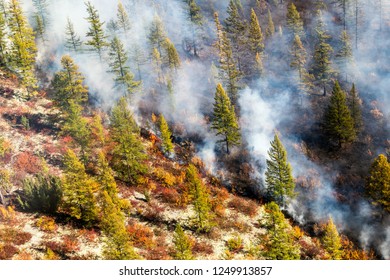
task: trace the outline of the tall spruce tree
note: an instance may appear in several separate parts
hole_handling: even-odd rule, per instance
[[[135,183],[139,176],[147,171],[147,166],[143,163],[146,158],[145,150],[140,140],[139,129],[135,121],[131,112],[128,108],[126,99],[123,96],[114,107],[111,113],[111,137],[114,144],[112,159],[112,166],[118,177],[123,181],[131,183]]]
[[[228,155],[230,152],[230,147],[236,145],[240,145],[240,130],[239,126],[235,112],[234,107],[226,93],[221,84],[218,84],[216,89],[215,98],[213,114],[213,119],[211,128],[215,130],[217,135],[223,138],[217,142],[225,143],[226,147],[226,151]]]
[[[166,55],[165,56],[166,65],[167,65],[169,69],[174,70],[176,71],[180,66],[181,63],[179,54],[178,53],[173,43],[167,38],[164,43],[164,47]]]
[[[273,36],[275,32],[275,28],[272,16],[270,9],[269,8],[267,13],[268,19],[268,24],[266,29],[266,33],[265,31],[267,37],[271,37]]]
[[[386,211],[390,212],[390,164],[386,156],[381,153],[374,161],[371,166],[369,172],[369,176],[366,183],[366,192],[373,200],[373,204],[383,207]]]
[[[162,47],[167,37],[164,25],[161,19],[158,15],[155,15],[151,24],[148,37],[152,52],[155,48],[159,51],[160,55],[162,52]]]
[[[342,258],[342,249],[341,238],[334,223],[332,218],[330,218],[325,227],[324,234],[324,235],[321,240],[322,243],[330,258],[330,259],[335,260],[341,260]]]
[[[110,44],[106,41],[107,37],[104,32],[103,26],[105,22],[101,22],[98,12],[95,8],[90,1],[85,3],[87,9],[88,17],[86,18],[90,26],[86,35],[89,40],[84,44],[90,47],[90,51],[96,52],[101,60],[104,51]]]
[[[64,164],[65,168],[64,172],[63,189],[63,195],[62,208],[72,217],[80,220],[88,226],[92,226],[96,222],[98,213],[94,193],[97,187],[96,182],[86,174],[84,165],[80,162],[76,155],[72,150],[68,150],[64,157]]]
[[[352,86],[348,100],[350,110],[354,125],[356,132],[360,131],[361,128],[363,124],[362,113],[361,111],[362,101],[359,97],[358,93],[356,89],[355,84],[352,84]]]
[[[275,134],[274,139],[271,143],[271,147],[268,152],[269,157],[266,161],[267,167],[265,174],[265,179],[267,190],[268,195],[273,199],[274,199],[279,206],[285,208],[290,199],[295,196],[294,188],[295,190],[295,184],[294,179],[292,173],[292,169],[287,159],[287,153],[277,134]]]
[[[192,254],[192,246],[190,238],[185,234],[180,224],[177,224],[175,230],[174,236],[173,239],[174,249],[173,258],[176,260],[193,260],[194,258]]]
[[[339,84],[336,80],[333,90],[332,95],[330,99],[330,103],[327,109],[325,116],[325,128],[330,138],[338,143],[339,148],[341,148],[342,144],[351,142],[356,138],[356,133],[353,120],[351,116],[351,113],[347,105],[345,93],[344,93]]]
[[[74,29],[74,26],[69,17],[68,16],[65,32],[66,37],[65,42],[65,46],[67,50],[70,50],[76,52],[80,51],[82,46],[82,40],[81,42],[80,35],[79,37]]]
[[[163,115],[161,113],[159,120],[159,127],[162,140],[162,149],[164,153],[170,154],[174,151],[174,147],[171,139],[172,135],[167,122],[166,121]]]
[[[288,6],[287,11],[287,17],[286,15],[287,21],[287,26],[290,31],[294,36],[297,35],[302,36],[304,32],[303,26],[303,22],[297,9],[295,5],[291,2]]]
[[[344,30],[341,35],[340,38],[340,47],[336,55],[336,60],[339,66],[341,71],[345,73],[347,81],[347,77],[348,78],[347,74],[348,69],[347,68],[349,62],[350,64],[353,60],[353,56],[352,47],[350,40],[350,38],[346,30]]]
[[[127,65],[128,61],[128,56],[124,46],[120,39],[118,37],[114,37],[110,44],[109,55],[110,64],[109,62],[110,72],[114,73],[115,77],[114,80],[116,86],[122,88],[126,95],[132,94],[140,87],[140,82],[134,80],[134,74],[130,71],[130,67]]]
[[[195,0],[188,0],[187,2],[186,0],[188,7],[188,17],[190,21],[191,25],[191,36],[193,53],[195,57],[199,56],[199,48],[200,42],[199,44],[201,34],[203,30],[203,26],[204,22],[203,16],[201,12],[201,9],[197,4]]]

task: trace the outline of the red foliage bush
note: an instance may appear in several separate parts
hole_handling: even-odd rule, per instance
[[[228,204],[228,207],[240,212],[245,215],[252,217],[256,215],[258,209],[258,205],[255,202],[238,197],[234,197]]]
[[[8,244],[4,245],[0,245],[0,260],[10,260],[17,252],[18,254],[18,250],[15,246]]]
[[[15,168],[19,171],[23,171],[30,174],[34,174],[39,173],[42,169],[42,164],[41,160],[30,152],[24,152],[20,154],[19,155],[15,163]]]
[[[192,250],[194,254],[209,255],[214,253],[214,250],[212,245],[211,244],[204,241],[199,241],[197,240],[194,245],[192,249]]]
[[[5,243],[10,243],[16,245],[22,245],[29,241],[32,237],[32,235],[30,233],[26,232],[22,232],[12,228],[6,228],[0,231],[0,240],[4,242]]]
[[[162,221],[162,215],[165,210],[165,208],[164,207],[152,202],[148,206],[143,212],[142,214],[145,219],[152,222],[157,222]]]
[[[150,248],[153,247],[154,243],[153,239],[154,235],[151,229],[141,224],[134,223],[127,226],[127,231],[129,234],[131,240],[136,247],[146,248]]]
[[[179,204],[181,197],[180,199],[180,195],[177,191],[177,190],[169,188],[163,188],[160,193],[161,200],[166,203],[167,203],[173,206],[177,206]]]

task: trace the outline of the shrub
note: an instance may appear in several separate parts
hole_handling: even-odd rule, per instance
[[[15,246],[8,244],[4,245],[0,245],[0,260],[8,260],[12,259],[12,258],[18,251],[18,250]]]
[[[258,205],[255,202],[243,199],[243,198],[238,197],[235,197],[228,203],[228,207],[240,212],[245,215],[252,217],[256,215],[258,209]]]
[[[171,205],[175,205],[175,206],[179,205],[180,201],[180,194],[174,189],[165,188],[161,190],[160,196],[162,201]]]
[[[166,171],[162,168],[156,168],[153,172],[159,182],[168,187],[169,187],[173,186],[176,182],[176,179],[174,175]]]
[[[71,253],[76,251],[79,250],[79,243],[76,236],[72,235],[68,235],[64,236],[62,245],[61,246],[61,251],[64,253]]]
[[[147,248],[152,248],[154,244],[154,243],[153,239],[154,235],[151,229],[141,224],[136,223],[127,226],[127,231],[130,237],[130,239],[136,247]]]
[[[196,241],[192,249],[193,253],[195,254],[210,255],[214,253],[214,250],[212,245],[211,244],[204,241]]]
[[[0,231],[0,240],[5,243],[10,244],[18,245],[22,245],[29,241],[30,240],[32,236],[30,233],[26,232],[22,232],[17,230],[13,228],[5,228]]]
[[[40,228],[42,230],[48,232],[52,232],[56,230],[57,228],[57,226],[54,219],[50,217],[42,216],[36,222],[36,226]]]
[[[15,164],[15,168],[20,171],[24,171],[25,173],[34,174],[40,172],[42,168],[42,164],[41,159],[30,152],[23,152],[18,156]]]
[[[23,182],[23,195],[19,200],[21,207],[25,210],[33,211],[37,211],[43,213],[54,214],[57,210],[62,197],[62,193],[61,180],[57,177],[49,175],[41,175],[41,174],[31,178],[25,179]]]
[[[237,253],[243,249],[244,245],[243,240],[240,235],[239,236],[238,234],[233,237],[227,240],[226,244],[229,251],[235,253]]]

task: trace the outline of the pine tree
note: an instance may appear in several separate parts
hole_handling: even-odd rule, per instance
[[[136,254],[132,245],[128,234],[125,227],[125,219],[123,215],[117,205],[112,200],[111,196],[105,191],[102,191],[101,220],[100,226],[107,239],[104,240],[103,255],[106,260],[132,260],[141,258]]]
[[[127,36],[128,33],[131,28],[131,25],[129,17],[122,3],[120,2],[118,3],[117,14],[117,23],[119,28],[122,29],[123,33]]]
[[[146,64],[149,60],[146,56],[144,51],[142,47],[141,47],[136,43],[134,43],[131,48],[130,57],[130,59],[135,66],[136,64],[136,68],[138,76],[137,78],[140,82],[142,79],[141,66]]]
[[[294,179],[292,175],[292,171],[291,166],[288,162],[287,157],[287,153],[277,134],[275,134],[274,139],[271,143],[271,147],[268,152],[269,157],[266,161],[267,167],[265,174],[265,179],[267,188],[267,192],[270,197],[274,199],[279,206],[285,208],[290,199],[295,196],[294,188],[295,190],[295,184]]]
[[[174,252],[173,257],[176,260],[193,260],[194,258],[192,254],[192,246],[191,241],[187,235],[184,232],[180,224],[177,224],[176,227],[173,239],[174,248]]]
[[[373,205],[380,205],[384,209],[390,213],[390,164],[386,156],[382,154],[380,154],[371,165],[366,185],[366,192],[373,200]]]
[[[248,33],[248,41],[249,49],[253,55],[253,57],[258,53],[262,53],[264,49],[263,36],[263,34],[256,14],[254,10],[252,8],[251,13],[251,18]]]
[[[193,165],[191,163],[187,169],[186,175],[186,179],[192,203],[194,207],[195,214],[195,218],[194,218],[196,226],[198,231],[203,231],[201,232],[208,231],[210,228],[212,223],[211,206],[209,194],[207,189],[204,185],[200,177],[199,176],[197,168]]]
[[[172,135],[168,125],[163,115],[161,113],[159,120],[160,126],[160,130],[162,141],[162,148],[163,152],[169,154],[173,153],[174,149],[171,139]]]
[[[268,10],[268,25],[266,29],[266,35],[267,37],[271,37],[273,36],[275,32],[275,28],[274,23],[272,17],[272,15],[269,9]]]
[[[321,240],[325,250],[326,250],[329,255],[330,259],[335,260],[341,260],[342,258],[342,250],[341,237],[340,237],[335,224],[334,223],[332,218],[329,218],[328,224],[327,222],[324,232],[324,235]]]
[[[166,63],[171,70],[177,70],[180,66],[181,63],[179,55],[173,43],[167,38],[166,41],[165,39],[164,47],[166,54],[166,59],[165,57]]]
[[[159,52],[161,54],[162,52],[162,47],[167,37],[164,25],[162,21],[158,15],[155,15],[151,24],[148,37],[151,47],[153,51],[155,47]]]
[[[161,54],[158,50],[157,48],[154,48],[152,52],[152,64],[156,77],[157,82],[162,83],[164,83],[165,79],[164,74],[162,70],[162,66],[163,62],[162,61]]]
[[[340,67],[341,71],[346,73],[346,78],[347,76],[347,69],[348,63],[352,62],[353,58],[352,48],[349,35],[348,35],[347,31],[344,30],[341,35],[340,38],[340,42],[341,46],[339,50],[336,55],[336,59]]]
[[[110,71],[115,74],[114,80],[116,85],[124,89],[126,95],[132,94],[138,89],[140,85],[140,81],[134,81],[134,76],[130,69],[127,65],[128,57],[127,53],[123,44],[118,37],[114,37],[114,38],[111,42],[109,52],[110,67]]]
[[[322,86],[324,91],[324,95],[326,95],[326,87],[331,80],[333,75],[334,71],[331,66],[331,62],[330,58],[333,51],[332,47],[326,42],[330,37],[326,32],[324,23],[322,17],[321,11],[318,11],[318,21],[316,29],[315,28],[317,38],[316,41],[313,60],[314,63],[313,68],[313,73],[318,83]]]
[[[134,120],[131,112],[128,108],[126,99],[122,97],[111,111],[111,138],[115,145],[113,151],[112,166],[117,175],[122,181],[134,183],[140,175],[146,172],[147,168],[143,162],[147,158],[139,135],[139,128]]]
[[[62,70],[58,71],[54,76],[51,86],[53,89],[54,94],[53,98],[56,104],[59,108],[65,112],[69,111],[70,101],[71,101],[75,104],[80,105],[88,99],[88,88],[83,84],[85,79],[83,75],[78,71],[78,67],[70,56],[66,55],[61,58]]]
[[[36,89],[37,83],[34,71],[34,68],[37,51],[35,43],[34,33],[31,27],[30,27],[26,18],[23,14],[22,8],[17,0],[11,0],[9,3],[9,7],[8,11],[9,15],[9,19],[8,23],[10,30],[11,49],[10,47],[11,66],[21,75],[22,83],[27,89],[30,95],[32,89]]]
[[[297,10],[295,5],[291,2],[288,6],[287,11],[287,26],[290,31],[294,36],[297,35],[302,36],[304,32],[303,26],[303,22],[298,11]]]
[[[35,14],[34,15],[35,27],[35,31],[34,29],[36,35],[36,39],[40,39],[42,43],[44,43],[46,42],[46,38],[45,36],[46,30],[43,21],[42,17],[37,13]]]
[[[226,146],[226,151],[228,155],[230,152],[230,147],[236,145],[240,145],[240,135],[239,126],[235,112],[234,107],[231,103],[229,98],[226,93],[221,84],[218,84],[216,90],[213,115],[213,119],[211,128],[215,130],[217,135],[224,138],[217,142],[223,142]]]
[[[337,141],[339,148],[344,143],[352,142],[355,138],[356,134],[352,117],[347,105],[346,100],[345,94],[340,87],[339,83],[336,80],[333,90],[332,95],[330,99],[330,103],[327,109],[325,116],[325,128],[331,139]]]
[[[104,32],[103,26],[105,22],[101,22],[98,12],[94,6],[89,1],[85,3],[86,7],[87,7],[88,17],[86,18],[90,25],[86,37],[90,38],[84,45],[90,46],[90,50],[97,53],[100,59],[102,59],[103,52],[110,44],[106,41],[107,37]]]
[[[362,101],[361,100],[356,89],[355,84],[353,84],[350,92],[349,99],[349,106],[351,114],[351,115],[354,125],[355,130],[358,132],[361,128],[363,124],[361,108]]]
[[[224,84],[227,89],[228,94],[234,106],[237,106],[238,94],[239,85],[238,87],[238,81],[240,77],[240,73],[238,70],[234,59],[230,42],[226,34],[221,27],[217,13],[215,13],[215,19],[217,30],[218,42],[217,40],[216,46],[219,52],[219,64],[220,74],[219,72],[220,79]]]
[[[32,0],[33,4],[34,7],[38,15],[42,21],[42,26],[45,31],[49,25],[49,14],[48,10],[49,4],[49,0]]]
[[[92,226],[97,219],[97,213],[96,200],[94,194],[96,187],[96,182],[93,180],[86,174],[84,166],[79,160],[76,155],[72,150],[68,150],[64,157],[64,165],[65,165],[63,185],[63,201],[62,208],[72,217],[81,220],[88,226]]]
[[[275,202],[270,203],[266,204],[265,208],[266,214],[267,237],[264,239],[266,240],[261,243],[265,243],[265,251],[261,253],[266,259],[275,260],[300,260],[300,250],[299,246],[294,243],[294,239],[288,224],[286,221],[284,216]]]
[[[70,50],[76,52],[80,51],[82,46],[82,42],[80,38],[81,37],[77,35],[74,29],[74,26],[69,17],[67,19],[67,23],[65,32],[66,36],[65,46],[67,50]]]
[[[188,7],[188,17],[191,23],[192,48],[194,53],[194,56],[197,57],[199,56],[198,52],[199,46],[199,42],[198,44],[200,34],[202,31],[203,26],[204,22],[200,7],[197,5],[195,0],[189,0],[187,1]]]
[[[302,76],[306,62],[306,51],[303,45],[299,36],[300,35],[295,35],[295,36],[292,47],[290,52],[291,56],[291,58],[290,67],[294,69],[298,70],[300,80],[302,80]]]

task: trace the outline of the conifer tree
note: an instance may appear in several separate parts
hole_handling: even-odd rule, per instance
[[[45,34],[46,32],[43,20],[41,16],[37,13],[36,12],[34,16],[35,26],[35,30],[34,30],[36,35],[36,39],[40,39],[43,44],[44,42],[45,44],[46,40]]]
[[[172,70],[177,70],[180,66],[181,63],[179,55],[173,43],[167,38],[168,39],[165,40],[164,47],[166,54],[166,63],[168,67]]]
[[[64,157],[65,172],[63,183],[63,209],[72,217],[81,220],[88,226],[92,226],[97,219],[97,214],[96,199],[94,195],[94,192],[97,186],[95,181],[93,180],[86,174],[84,166],[79,160],[76,155],[72,150],[68,150]]]
[[[362,101],[361,100],[356,89],[355,84],[352,84],[352,86],[349,97],[349,106],[352,118],[356,132],[358,132],[361,128],[363,124],[361,108]]]
[[[331,80],[333,75],[334,71],[331,66],[331,62],[330,58],[333,51],[332,47],[326,42],[330,37],[326,32],[324,23],[322,17],[321,11],[318,11],[318,20],[317,25],[315,30],[317,38],[316,41],[313,60],[314,60],[313,73],[318,83],[322,86],[324,91],[324,95],[326,95],[326,87]]]
[[[8,20],[8,1],[6,0],[0,0],[0,12],[3,16],[5,21],[7,22]]]
[[[67,19],[67,23],[65,32],[66,36],[65,46],[67,50],[70,50],[76,52],[80,51],[82,46],[82,42],[80,38],[80,36],[78,36],[74,29],[74,26],[69,17]]]
[[[325,227],[325,230],[324,235],[321,240],[325,250],[326,250],[329,255],[330,259],[335,260],[341,260],[342,258],[342,250],[341,237],[340,237],[335,224],[334,223],[332,218],[329,218],[329,220]]]
[[[98,156],[97,169],[97,173],[96,180],[99,185],[99,188],[101,193],[106,192],[110,198],[113,204],[114,203],[118,208],[120,204],[118,194],[118,190],[116,182],[114,178],[112,169],[111,169],[105,156],[103,152],[100,152]]]
[[[61,63],[62,69],[55,74],[51,85],[53,89],[54,93],[53,99],[58,107],[65,112],[69,110],[70,102],[71,101],[75,104],[80,105],[88,99],[88,88],[83,84],[85,79],[83,75],[79,71],[78,67],[70,56],[64,55],[61,59]]]
[[[176,227],[173,239],[174,249],[174,253],[173,258],[176,260],[190,260],[194,259],[193,255],[192,254],[192,246],[191,241],[187,235],[184,232],[180,224],[177,224]]]
[[[111,197],[106,191],[102,191],[101,220],[100,226],[107,239],[104,240],[103,255],[106,260],[132,260],[140,258],[134,250],[132,245],[128,234],[125,227],[125,220],[123,215],[117,205],[112,201]]]
[[[248,40],[249,50],[254,54],[253,56],[258,53],[262,53],[263,49],[264,51],[263,35],[257,16],[254,10],[252,8],[251,13],[251,18],[248,33]]]
[[[300,260],[300,250],[299,246],[294,243],[294,239],[288,224],[286,221],[284,216],[275,202],[270,203],[266,204],[265,209],[266,213],[266,225],[268,230],[267,235],[269,236],[265,240],[265,251],[261,253],[266,259],[275,260]]]
[[[219,52],[219,67],[220,71],[219,75],[221,80],[227,89],[228,94],[232,102],[235,107],[237,105],[238,95],[238,81],[240,77],[240,73],[238,70],[234,59],[230,42],[219,21],[218,15],[216,12],[214,15],[217,29],[217,40],[216,46]]]
[[[132,62],[136,67],[137,72],[138,76],[137,78],[139,81],[143,81],[142,80],[141,66],[146,64],[148,62],[148,58],[146,56],[144,51],[142,47],[141,47],[136,43],[134,43],[131,48],[130,57],[130,59]]]
[[[86,18],[90,25],[88,31],[86,35],[89,39],[84,45],[90,46],[90,50],[97,53],[100,59],[102,59],[103,52],[110,44],[106,41],[107,37],[104,32],[103,26],[105,22],[101,22],[98,12],[94,6],[89,1],[85,3],[87,9],[88,17]]]
[[[113,151],[112,166],[118,177],[123,181],[133,183],[137,180],[138,176],[146,172],[147,168],[143,162],[147,158],[139,135],[139,129],[133,117],[131,111],[128,109],[126,100],[123,96],[114,107],[111,113],[111,138],[115,145]]]
[[[285,208],[290,199],[295,196],[294,188],[295,190],[295,184],[294,179],[292,175],[292,169],[287,159],[287,153],[277,134],[275,134],[274,139],[271,143],[271,147],[268,152],[269,157],[266,161],[267,167],[265,174],[265,179],[267,188],[267,192],[270,197],[274,199],[279,206]]]
[[[6,65],[8,61],[8,56],[6,55],[8,42],[7,29],[7,27],[5,19],[3,13],[0,13],[0,65]]]
[[[291,56],[291,59],[290,66],[294,69],[298,70],[299,74],[300,80],[302,80],[302,76],[306,62],[306,51],[303,45],[299,36],[300,35],[295,35],[295,36],[292,47],[290,52]]]
[[[239,126],[235,112],[234,107],[231,103],[229,98],[226,93],[221,84],[218,84],[216,89],[213,115],[213,119],[211,128],[215,130],[217,135],[223,138],[217,142],[223,142],[226,146],[226,151],[228,155],[230,152],[230,147],[235,145],[239,145],[240,141],[240,135]]]
[[[12,67],[18,72],[22,79],[22,83],[27,89],[30,95],[31,90],[36,88],[37,82],[34,71],[34,68],[37,51],[35,43],[34,33],[23,13],[22,9],[18,0],[10,0],[8,9],[9,17],[8,25],[10,29],[10,34],[11,46],[10,50],[11,62]]]
[[[96,113],[93,117],[93,118],[92,122],[90,126],[91,132],[91,139],[92,141],[91,146],[95,147],[96,148],[101,148],[105,145],[106,141],[106,134],[102,123],[102,119],[99,113]]]
[[[344,143],[352,142],[356,136],[356,132],[354,128],[353,118],[352,120],[351,114],[347,105],[346,98],[345,94],[340,87],[339,83],[336,80],[333,90],[332,95],[330,99],[330,103],[327,109],[325,116],[325,128],[331,139],[337,141],[339,148]]]
[[[187,169],[186,178],[192,203],[194,207],[195,215],[195,223],[198,231],[208,231],[212,223],[212,219],[211,206],[209,194],[207,189],[204,185],[200,177],[199,176],[197,168],[193,165],[191,163]]]
[[[116,85],[124,89],[126,96],[133,93],[140,87],[140,82],[134,80],[134,74],[130,71],[130,67],[127,65],[128,57],[127,53],[123,44],[118,37],[114,37],[114,38],[111,42],[109,52],[109,58],[110,62],[109,64],[111,72],[115,74],[114,80]]]
[[[291,2],[288,6],[287,11],[287,26],[290,31],[294,36],[297,35],[302,36],[304,32],[303,26],[303,22],[298,11],[297,10],[295,5]]]
[[[131,28],[131,25],[129,17],[122,3],[120,2],[118,3],[117,14],[117,24],[118,26],[123,32],[126,36]]]
[[[382,154],[380,154],[371,165],[366,185],[366,192],[373,200],[373,204],[383,207],[386,211],[390,212],[390,164],[386,156]]]
[[[162,47],[167,37],[164,25],[161,19],[158,15],[155,15],[151,24],[148,37],[151,47],[152,51],[153,51],[155,47],[159,52],[161,55],[162,51]]]
[[[347,69],[348,63],[352,62],[353,58],[352,48],[349,35],[348,34],[346,30],[344,30],[341,35],[340,38],[340,48],[336,55],[336,59],[340,67],[341,71],[346,73],[346,77],[347,75]]]
[[[195,58],[199,56],[198,52],[199,48],[199,42],[198,44],[200,34],[202,31],[203,26],[204,22],[200,7],[197,5],[195,0],[189,0],[187,1],[188,7],[188,17],[190,21],[191,25],[192,47],[194,54]]]
[[[162,61],[161,54],[158,50],[157,48],[154,48],[152,52],[152,66],[153,66],[156,77],[156,79],[159,83],[163,83],[165,80],[164,74],[162,70],[162,66],[163,62]]]
[[[162,141],[162,149],[164,153],[171,154],[174,150],[173,144],[171,140],[172,135],[167,122],[166,121],[163,115],[161,113],[159,120],[159,125]]]
[[[49,4],[49,0],[32,0],[33,4],[34,7],[38,15],[42,22],[43,31],[44,30],[46,30],[49,24],[49,14],[48,10]]]
[[[272,15],[269,9],[268,10],[268,14],[267,12],[268,20],[268,24],[266,30],[266,35],[267,37],[271,37],[273,36],[275,32],[275,28],[274,23],[272,17]]]

